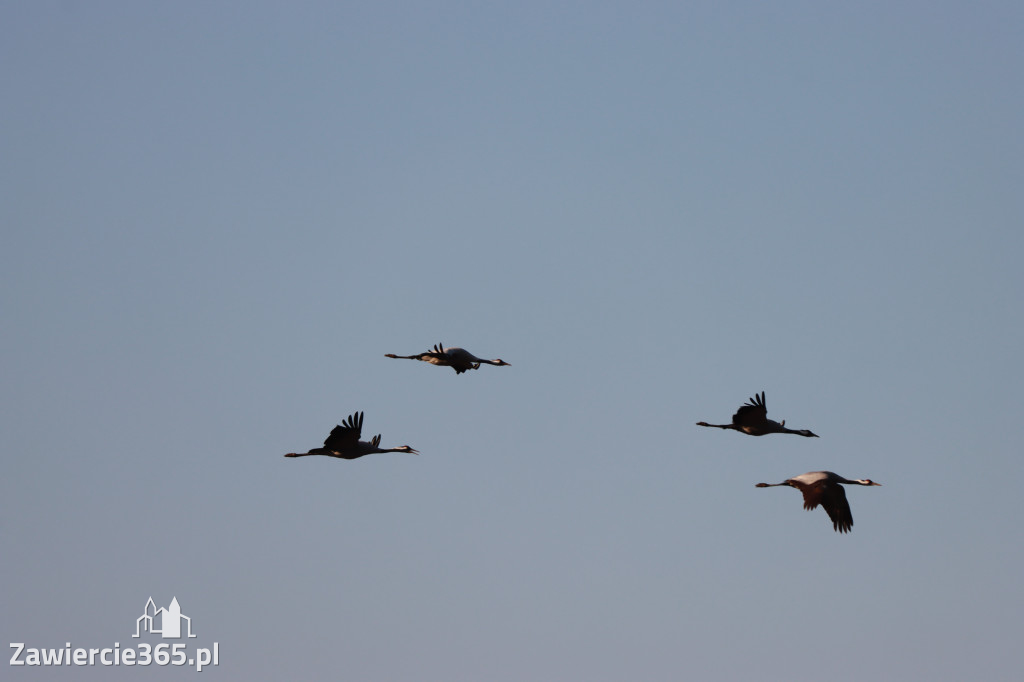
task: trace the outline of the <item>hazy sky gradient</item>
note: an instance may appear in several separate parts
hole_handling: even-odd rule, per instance
[[[5,322],[0,354],[2,590],[0,639],[38,647],[127,645],[147,597],[164,606],[176,596],[204,646],[218,640],[221,664],[202,675],[227,680],[495,681],[744,680],[1017,680],[1024,661],[1024,545],[1019,523],[1024,327],[1023,6],[1016,2],[778,3],[237,3],[28,2],[0,8],[0,184],[0,301]],[[856,526],[838,535],[822,511],[804,512],[797,491],[753,487],[822,468],[884,485],[848,490]],[[362,409],[365,436],[422,451],[345,461],[281,456],[319,446],[335,423]],[[821,435],[752,437],[694,426],[727,422],[740,403],[764,389],[770,416]],[[512,363],[468,373],[383,357],[422,351],[439,342]],[[155,667],[70,669],[75,680],[158,678],[189,673]],[[8,667],[11,679],[50,679],[53,670]]]

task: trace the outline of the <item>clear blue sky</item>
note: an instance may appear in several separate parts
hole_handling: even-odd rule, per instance
[[[221,680],[335,679],[388,682],[746,680],[1017,680],[1024,662],[1024,551],[1020,513],[1024,316],[1023,6],[1018,2],[133,3],[21,2],[0,8],[0,226],[0,414],[5,473],[0,479],[0,642],[42,647],[127,645],[147,597],[163,607],[176,596],[204,645],[218,641],[221,664],[202,673]],[[753,487],[819,468],[884,484],[849,491],[856,527],[839,536],[822,511],[804,512],[797,491]],[[365,434],[422,451],[347,461],[281,455],[318,446],[333,426],[355,410],[365,411]],[[694,426],[723,420],[761,389],[772,416],[822,437],[753,437]],[[440,341],[512,363],[466,374],[383,356],[421,351]],[[179,670],[90,667],[67,672],[76,679],[168,678]],[[54,671],[7,667],[11,679],[52,677]]]

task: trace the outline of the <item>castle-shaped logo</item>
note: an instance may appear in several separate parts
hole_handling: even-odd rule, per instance
[[[137,619],[136,633],[132,637],[139,638],[141,630],[153,634],[161,634],[162,638],[182,638],[182,620],[186,623],[187,638],[193,638],[197,636],[191,632],[191,619],[181,613],[180,607],[175,596],[167,608],[162,608],[157,609],[151,596],[146,603],[143,615]]]

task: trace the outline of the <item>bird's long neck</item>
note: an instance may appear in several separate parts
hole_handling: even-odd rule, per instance
[[[406,453],[415,452],[408,446],[402,446],[390,448],[381,448],[377,446],[370,447],[363,454],[393,453]]]
[[[808,430],[804,429],[798,430],[790,429],[786,427],[782,426],[780,429],[781,432],[791,434],[800,435],[806,437],[815,437],[815,434]]]

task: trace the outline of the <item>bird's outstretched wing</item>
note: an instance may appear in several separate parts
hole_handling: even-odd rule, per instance
[[[390,353],[384,355],[385,357],[401,359],[411,359],[429,362],[432,364],[440,364],[438,361],[446,358],[446,354],[441,344],[435,344],[434,348],[421,353],[406,356],[402,356]]]
[[[423,353],[422,355],[429,357],[440,358],[447,357],[444,348],[443,343],[439,343],[434,345],[433,349]]]
[[[800,488],[804,499],[804,510],[812,510],[821,504],[824,491],[824,484],[807,485]]]
[[[805,509],[813,509],[820,504],[828,515],[836,531],[842,533],[850,532],[853,524],[852,515],[843,485],[823,483],[818,485],[812,486],[804,491]]]
[[[341,425],[336,426],[324,442],[325,449],[337,451],[342,451],[358,442],[361,432],[364,417],[363,412],[357,412],[346,418]]]
[[[410,357],[414,359],[430,362],[433,364],[443,364],[438,362],[438,360],[447,361],[448,356],[444,349],[443,344],[435,344],[432,349]]]
[[[760,395],[755,394],[751,399],[737,410],[732,419],[732,423],[737,426],[756,426],[764,424],[767,418],[767,412],[763,390]]]

